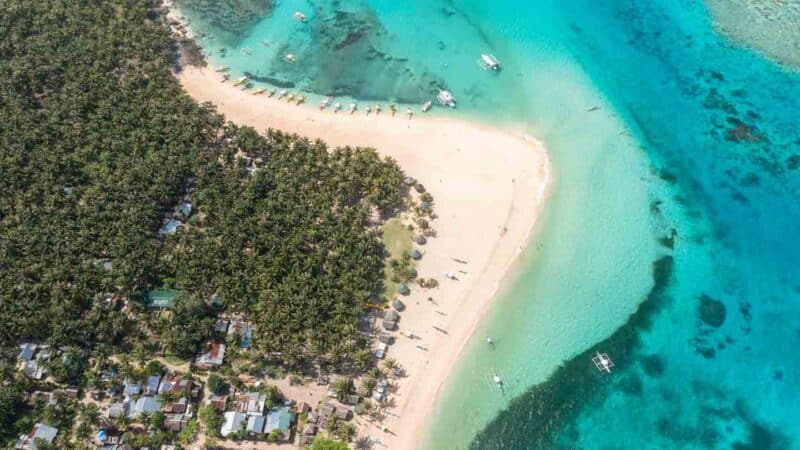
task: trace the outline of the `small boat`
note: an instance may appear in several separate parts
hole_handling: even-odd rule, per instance
[[[281,90],[278,96],[278,99],[280,99],[284,97],[288,94],[288,90],[284,89],[282,90]]]
[[[229,80],[230,80],[230,74],[226,74],[228,73],[224,74],[223,73],[222,80],[223,83]]]
[[[479,58],[478,63],[484,70],[498,71],[500,68],[500,64],[496,57],[490,54],[482,54],[480,60]]]
[[[340,111],[342,107],[341,103],[337,102],[334,106],[334,112],[336,112]]]
[[[277,90],[278,89],[272,88],[274,89],[270,89],[268,93],[268,97],[272,97],[276,94]]]
[[[395,105],[394,104],[390,104],[390,108],[389,106],[392,116],[393,116],[397,113],[397,109]]]
[[[248,56],[252,54],[252,49],[251,49],[248,47],[244,47],[240,49],[240,53],[241,53]]]
[[[322,101],[320,105],[320,109],[322,110],[328,107],[333,99],[333,97],[329,96]]]
[[[246,82],[248,83],[244,83],[241,87],[241,90],[244,91],[250,89],[252,87],[252,83]]]
[[[285,56],[285,60],[290,63],[295,63],[297,60],[295,55],[291,54],[286,54]]]
[[[251,95],[258,95],[262,94],[268,90],[262,88],[254,91]]]
[[[356,110],[357,108],[357,103],[354,102],[349,105],[349,110],[352,115]]]
[[[240,78],[232,85],[234,86],[238,86],[248,82],[250,77],[244,76]]]
[[[502,387],[503,383],[503,380],[501,376],[493,369],[491,371],[492,380],[497,386]]]
[[[375,110],[376,114],[379,114],[382,110],[382,106],[379,104],[375,106]]]
[[[596,355],[592,359],[592,361],[598,370],[602,372],[611,373],[614,366],[613,362],[606,352],[601,354],[599,351],[596,351]]]
[[[492,339],[492,338],[487,336],[486,341],[487,345],[492,348],[494,348],[494,343]]]
[[[427,101],[423,104],[422,108],[422,112],[426,112],[431,109],[432,103],[431,101]]]
[[[229,68],[228,66],[222,66],[214,69],[216,73],[217,72],[222,73],[222,72],[226,72],[230,69]]]
[[[456,104],[456,100],[450,91],[446,90],[440,89],[439,93],[436,97],[440,104],[444,106],[448,106],[455,109]]]
[[[413,115],[414,114],[411,108],[409,108],[411,107],[407,108],[407,114],[410,120]]]
[[[306,98],[305,96],[298,96],[296,100],[296,104],[299,105],[305,102]]]
[[[301,22],[305,22],[307,19],[307,18],[303,13],[299,11],[295,11],[293,15],[293,17],[297,20]]]
[[[366,115],[369,115],[371,111],[371,109],[368,105],[365,109],[366,113]]]
[[[291,102],[293,101],[295,97],[294,94],[289,94],[287,98],[287,102]]]

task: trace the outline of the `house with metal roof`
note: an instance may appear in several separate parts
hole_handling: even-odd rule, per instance
[[[170,309],[174,306],[178,292],[171,290],[149,290],[146,295],[146,304],[149,309]]]
[[[295,420],[295,414],[289,407],[285,406],[271,410],[267,417],[264,433],[270,434],[275,430],[280,430],[282,440],[288,440],[291,436],[291,426]]]
[[[231,434],[243,429],[245,424],[246,416],[238,412],[232,411],[228,411],[223,414],[224,422],[221,428],[220,433],[224,438]]]
[[[134,402],[130,409],[128,416],[131,418],[136,418],[140,416],[145,413],[152,414],[159,411],[161,408],[160,402],[154,397],[148,396],[142,396]]]
[[[57,428],[42,423],[38,423],[33,426],[31,433],[21,436],[19,441],[15,448],[25,450],[37,450],[36,440],[40,439],[48,443],[52,443],[54,440],[58,432]]]

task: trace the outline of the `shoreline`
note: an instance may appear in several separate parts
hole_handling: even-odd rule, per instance
[[[433,196],[438,217],[432,224],[439,234],[423,246],[417,246],[425,255],[417,266],[420,276],[438,278],[441,284],[435,289],[413,288],[411,295],[402,299],[408,306],[399,324],[401,330],[413,330],[419,339],[409,339],[399,336],[387,353],[405,369],[407,375],[396,380],[395,405],[389,419],[382,424],[365,423],[359,427],[362,434],[377,437],[390,449],[411,449],[417,445],[428,418],[453,365],[508,278],[527,244],[551,184],[551,168],[543,145],[530,136],[497,130],[469,122],[439,117],[406,117],[404,113],[393,117],[387,113],[366,115],[362,109],[354,114],[317,109],[315,104],[301,106],[264,95],[257,96],[221,82],[222,76],[211,69],[186,66],[176,76],[186,92],[198,102],[210,102],[229,120],[241,125],[250,125],[261,133],[269,128],[326,142],[330,147],[345,146],[373,147],[383,157],[393,157],[405,173],[421,182]],[[457,268],[464,270],[457,281],[444,279],[443,272],[457,272]],[[459,266],[452,258],[467,260],[468,264]],[[437,305],[425,300],[433,296]]]

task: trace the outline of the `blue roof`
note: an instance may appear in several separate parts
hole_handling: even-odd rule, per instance
[[[291,424],[294,420],[294,414],[290,411],[289,407],[280,407],[273,410],[268,414],[266,427],[264,431],[265,433],[269,433],[276,429],[278,429],[284,433],[288,431]]]
[[[147,388],[149,392],[157,392],[160,382],[161,377],[158,375],[154,375],[149,377],[148,376],[147,384]]]

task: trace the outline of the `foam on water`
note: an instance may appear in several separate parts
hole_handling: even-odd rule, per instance
[[[555,166],[555,184],[545,212],[515,273],[468,345],[441,394],[423,443],[425,448],[630,448],[796,448],[800,426],[800,358],[794,349],[800,341],[800,196],[800,128],[800,74],[785,70],[716,33],[705,4],[695,0],[537,0],[409,0],[405,2],[285,0],[265,15],[234,35],[224,32],[212,14],[184,9],[213,62],[266,81],[327,94],[418,103],[431,97],[441,85],[450,88],[459,100],[460,112],[474,119],[523,129],[545,141]],[[599,377],[588,359],[596,348],[609,352],[619,366],[613,377]],[[482,52],[494,53],[504,66],[499,74],[482,71],[475,62]],[[506,393],[492,389],[488,376],[492,368],[505,374]],[[800,25],[787,14],[778,14],[781,29]],[[767,18],[761,29],[755,34],[769,36],[776,22]],[[296,9],[310,17],[305,25],[291,18]],[[281,59],[286,52],[298,54],[298,63],[288,64]],[[491,352],[483,342],[487,334],[497,343]]]

